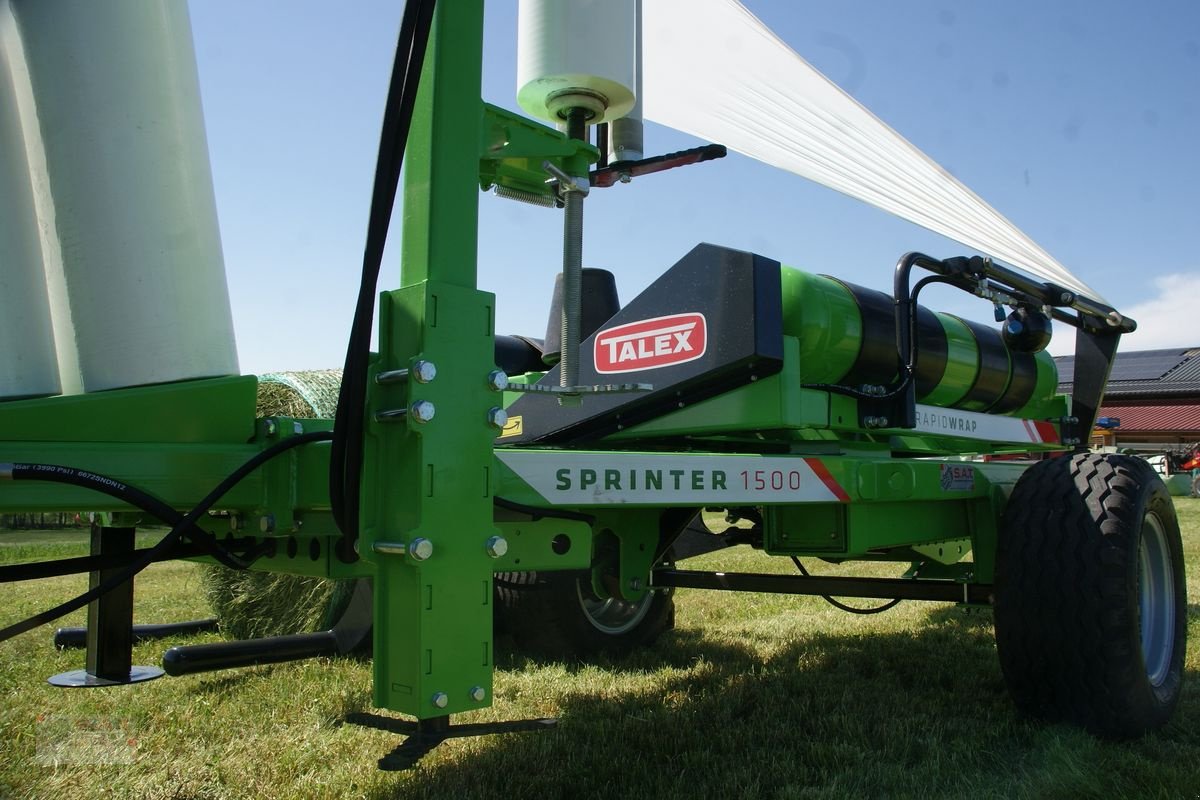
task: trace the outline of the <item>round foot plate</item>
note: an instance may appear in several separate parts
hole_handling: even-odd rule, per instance
[[[157,667],[145,666],[133,666],[127,679],[111,679],[95,676],[82,669],[62,673],[51,677],[47,679],[49,684],[61,687],[95,687],[121,685],[136,683],[152,680],[160,677],[164,674],[163,670]]]

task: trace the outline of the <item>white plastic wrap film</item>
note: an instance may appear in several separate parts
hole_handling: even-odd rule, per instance
[[[553,122],[561,122],[555,97],[574,89],[602,96],[603,113],[588,121],[593,124],[618,118],[629,112],[635,102],[636,16],[634,0],[520,0],[518,22],[518,59],[517,72],[518,102],[528,114]]]
[[[12,0],[34,96],[68,298],[84,390],[89,391],[238,373],[237,361],[199,93],[198,79],[186,5],[172,0],[55,0]]]
[[[15,40],[11,10],[0,0],[0,399],[54,395],[61,391],[47,286],[43,267],[37,216],[11,60],[21,55],[8,45]]]
[[[643,102],[645,118],[680,130],[822,184],[960,242],[1002,262],[1098,300],[1104,299],[989,205],[806,62],[736,0],[643,0]]]

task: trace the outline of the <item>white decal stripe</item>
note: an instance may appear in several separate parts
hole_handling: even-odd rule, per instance
[[[1000,416],[918,404],[916,408],[917,424],[915,428],[917,432],[977,440],[1024,443],[1041,443],[1045,441],[1038,431],[1035,424],[1026,419]]]
[[[669,502],[688,504],[837,502],[841,499],[827,486],[802,457],[704,456],[616,453],[572,453],[540,451],[500,450],[496,456],[551,505],[586,505],[651,504]]]

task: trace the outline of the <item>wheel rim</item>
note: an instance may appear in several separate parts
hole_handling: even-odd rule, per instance
[[[654,600],[653,592],[649,591],[639,600],[632,603],[613,597],[602,599],[596,596],[589,587],[585,588],[583,581],[576,581],[576,588],[580,606],[589,623],[598,630],[608,635],[619,635],[634,629],[647,615]]]
[[[1170,669],[1174,647],[1175,619],[1175,596],[1174,577],[1166,535],[1161,521],[1156,514],[1148,514],[1143,523],[1138,556],[1140,635],[1143,659],[1150,683],[1156,687],[1162,685]]]

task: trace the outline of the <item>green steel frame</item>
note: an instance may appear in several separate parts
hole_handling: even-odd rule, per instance
[[[255,568],[336,577],[373,576],[375,589],[374,696],[376,705],[426,719],[490,704],[493,657],[492,572],[590,568],[595,536],[618,541],[621,592],[631,601],[646,592],[662,534],[683,509],[763,506],[764,550],[776,554],[925,562],[931,574],[962,582],[990,583],[997,519],[1022,465],[930,457],[1063,448],[1011,438],[972,438],[950,431],[860,430],[854,399],[800,387],[800,341],[786,338],[784,372],[611,437],[592,452],[505,446],[489,415],[515,398],[492,391],[494,297],[476,289],[477,202],[481,185],[545,194],[541,163],[548,159],[572,175],[584,176],[597,151],[556,131],[481,102],[483,0],[444,0],[439,3],[407,149],[400,289],[382,293],[379,349],[371,375],[432,361],[439,371],[433,382],[370,383],[358,560],[348,564],[333,554],[338,533],[328,509],[329,445],[311,444],[275,460],[238,485],[205,524],[211,530],[300,542],[258,562]],[[233,468],[280,437],[329,428],[328,420],[255,419],[255,378],[235,377],[0,404],[0,462],[60,463],[120,478],[186,511]],[[0,510],[130,510],[115,501],[70,486],[0,481]],[[587,512],[596,524],[565,518],[495,519],[495,497],[531,506]],[[437,414],[424,425],[377,415],[431,402]],[[493,558],[486,544],[497,535],[507,540],[508,552]],[[683,434],[706,443],[686,449],[673,444]],[[410,546],[418,539],[432,546],[417,557]],[[763,432],[778,455],[762,455]],[[1066,414],[1065,401],[1057,399],[1053,411]]]

